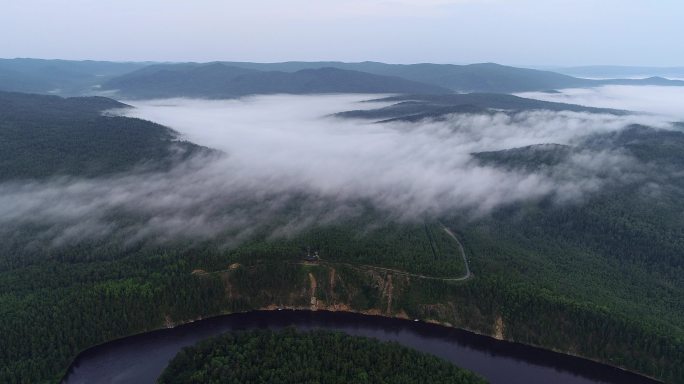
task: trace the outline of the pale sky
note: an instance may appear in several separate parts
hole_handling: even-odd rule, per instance
[[[680,0],[247,0],[0,0],[0,58],[24,57],[134,61],[205,61],[224,60],[269,62],[293,60],[313,61],[317,60],[455,63],[491,62],[522,65],[576,65],[599,64],[668,66],[684,66],[684,1]]]

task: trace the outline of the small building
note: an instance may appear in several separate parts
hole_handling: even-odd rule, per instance
[[[313,256],[311,253],[310,248],[307,248],[307,253],[305,257],[304,258],[305,261],[312,262],[316,262],[320,261],[320,257],[318,251],[314,251]]]

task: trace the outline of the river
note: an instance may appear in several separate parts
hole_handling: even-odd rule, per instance
[[[493,384],[530,384],[534,383],[579,384],[599,383],[618,384],[652,384],[657,382],[628,372],[586,360],[514,343],[505,342],[459,330],[426,323],[357,314],[320,311],[316,312],[283,310],[279,311],[260,311],[222,316],[195,322],[177,327],[132,336],[110,342],[89,349],[78,355],[62,383],[69,384],[118,383],[153,383],[174,356],[180,349],[212,336],[234,330],[257,328],[277,329],[290,326],[303,330],[316,329],[337,330],[353,335],[372,337],[382,340],[395,341],[403,345],[438,356],[481,375]]]

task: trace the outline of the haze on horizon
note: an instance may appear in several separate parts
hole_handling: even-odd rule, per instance
[[[684,66],[680,18],[684,11],[684,3],[673,0],[653,2],[642,0],[548,0],[294,0],[287,2],[272,0],[236,1],[200,0],[191,2],[176,0],[158,0],[105,2],[93,0],[52,1],[48,0],[5,1],[0,14],[0,34],[12,37],[0,40],[0,56],[7,58],[21,57],[126,61],[246,61],[273,62],[294,60],[379,61],[394,63],[432,62],[437,63],[454,63],[495,62],[512,65],[566,66],[600,64],[644,66]]]

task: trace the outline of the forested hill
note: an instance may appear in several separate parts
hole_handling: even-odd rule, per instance
[[[218,98],[223,97],[234,97],[252,94],[290,93],[294,94],[317,93],[394,93],[443,94],[455,91],[463,92],[505,93],[609,85],[684,85],[684,81],[677,81],[660,78],[595,80],[578,78],[553,72],[506,66],[490,63],[466,65],[426,64],[401,65],[370,62],[356,63],[324,62],[250,63],[232,62],[228,63],[217,62],[205,64],[189,63],[152,65],[111,79],[103,84],[102,90],[117,90],[128,97],[151,98],[182,96]]]
[[[152,97],[186,96],[218,98],[261,93],[383,92],[392,93],[442,93],[446,91],[506,93],[608,85],[684,85],[684,81],[670,80],[661,77],[597,80],[574,77],[572,72],[566,74],[542,70],[514,67],[491,63],[462,65],[422,63],[416,64],[391,64],[376,62],[299,62],[265,63],[239,62],[183,63],[115,62],[21,59],[0,59],[0,90],[65,95],[81,95],[116,89],[123,90],[128,97]],[[623,76],[622,72],[615,72],[618,77]]]
[[[202,148],[187,142],[177,141],[175,132],[163,126],[142,120],[122,117],[104,116],[103,111],[128,106],[111,99],[100,97],[63,98],[56,96],[0,92],[0,181],[61,175],[96,176],[125,171],[141,165],[157,169],[167,167],[175,161]]]
[[[525,98],[512,95],[489,93],[470,93],[468,94],[427,95],[402,95],[383,98],[370,101],[387,102],[397,102],[392,105],[374,109],[356,110],[341,112],[334,115],[338,117],[389,120],[416,121],[421,119],[436,118],[455,113],[487,113],[494,110],[503,110],[514,112],[537,110],[600,113],[619,115],[630,112],[612,109],[588,107],[572,104],[551,102]]]
[[[290,329],[278,332],[262,330],[226,334],[204,341],[195,346],[183,349],[171,362],[157,382],[161,384],[220,383],[309,383],[332,384],[360,383],[393,384],[414,383],[485,384],[484,380],[441,359],[399,345],[357,336],[351,336],[336,332],[314,331],[303,333]]]
[[[129,108],[130,106],[112,99],[101,97],[80,97],[64,98],[56,96],[51,96],[25,93],[11,92],[0,92],[0,112],[2,112],[5,120],[10,119],[14,120],[21,119],[28,119],[31,115],[40,114],[55,119],[90,118],[99,116],[105,111],[109,109],[124,108]]]
[[[202,64],[159,65],[142,69],[113,79],[103,84],[104,90],[115,90],[120,94],[128,97],[145,98],[180,97],[198,97],[215,98],[236,97],[255,94],[275,94],[279,93],[300,94],[327,93],[447,93],[451,91],[439,86],[426,84],[397,77],[372,74],[358,71],[330,68],[306,69],[292,73],[279,71],[260,71],[236,67],[218,63]]]
[[[262,63],[228,62],[227,65],[250,69],[262,70],[293,71],[329,67],[359,71],[388,76],[397,76],[405,79],[439,86],[462,92],[485,92],[506,93],[530,91],[540,91],[556,89],[582,87],[592,87],[604,85],[669,85],[680,86],[684,85],[684,81],[670,80],[657,77],[642,79],[621,79],[599,80],[585,79],[550,71],[515,67],[491,63],[480,63],[464,65],[422,63],[416,64],[391,64],[376,62],[345,63],[341,62],[302,62]]]

